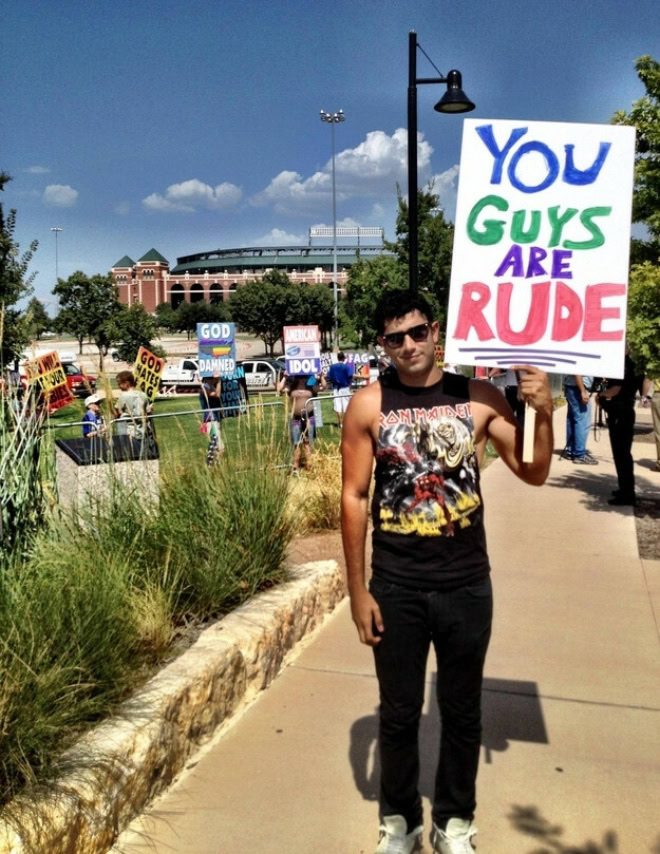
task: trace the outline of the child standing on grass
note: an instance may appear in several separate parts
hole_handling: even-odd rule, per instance
[[[212,466],[225,451],[221,435],[220,424],[222,417],[222,384],[219,376],[203,378],[200,395],[200,401],[204,415],[204,420],[200,429],[209,437],[209,444],[206,461],[207,466]]]
[[[107,429],[101,412],[100,403],[103,398],[98,394],[92,394],[85,399],[86,412],[82,420],[82,431],[85,438],[92,439],[96,437],[107,433]]]

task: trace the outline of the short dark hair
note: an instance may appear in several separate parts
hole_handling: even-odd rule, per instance
[[[382,335],[387,321],[401,317],[416,310],[426,317],[427,322],[433,322],[433,310],[427,299],[419,294],[413,294],[407,290],[387,288],[384,292],[377,305],[374,315],[374,324],[377,335]]]
[[[345,354],[341,351],[339,351],[337,357],[338,361],[341,362],[345,361]]]
[[[116,376],[117,386],[121,383],[128,383],[132,386],[136,385],[134,377],[132,372],[127,370],[119,372]]]

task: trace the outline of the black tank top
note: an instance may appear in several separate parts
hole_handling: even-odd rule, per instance
[[[373,574],[378,578],[408,587],[427,590],[451,590],[487,577],[489,570],[472,414],[467,378],[446,372],[437,384],[421,388],[402,385],[394,373],[381,383],[382,397],[379,432],[376,453],[375,488],[372,504],[373,536]]]

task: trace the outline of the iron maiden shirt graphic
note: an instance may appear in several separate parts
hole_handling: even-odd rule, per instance
[[[376,492],[374,504],[374,524],[384,532],[425,537],[452,536],[472,524],[472,516],[482,506],[470,400],[452,405],[416,406],[381,412],[376,460]]]

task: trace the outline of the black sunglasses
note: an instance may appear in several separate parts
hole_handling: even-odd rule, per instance
[[[385,345],[391,348],[397,348],[402,347],[406,334],[415,342],[422,342],[427,340],[430,327],[430,323],[427,322],[411,327],[403,331],[385,334],[382,337]]]

